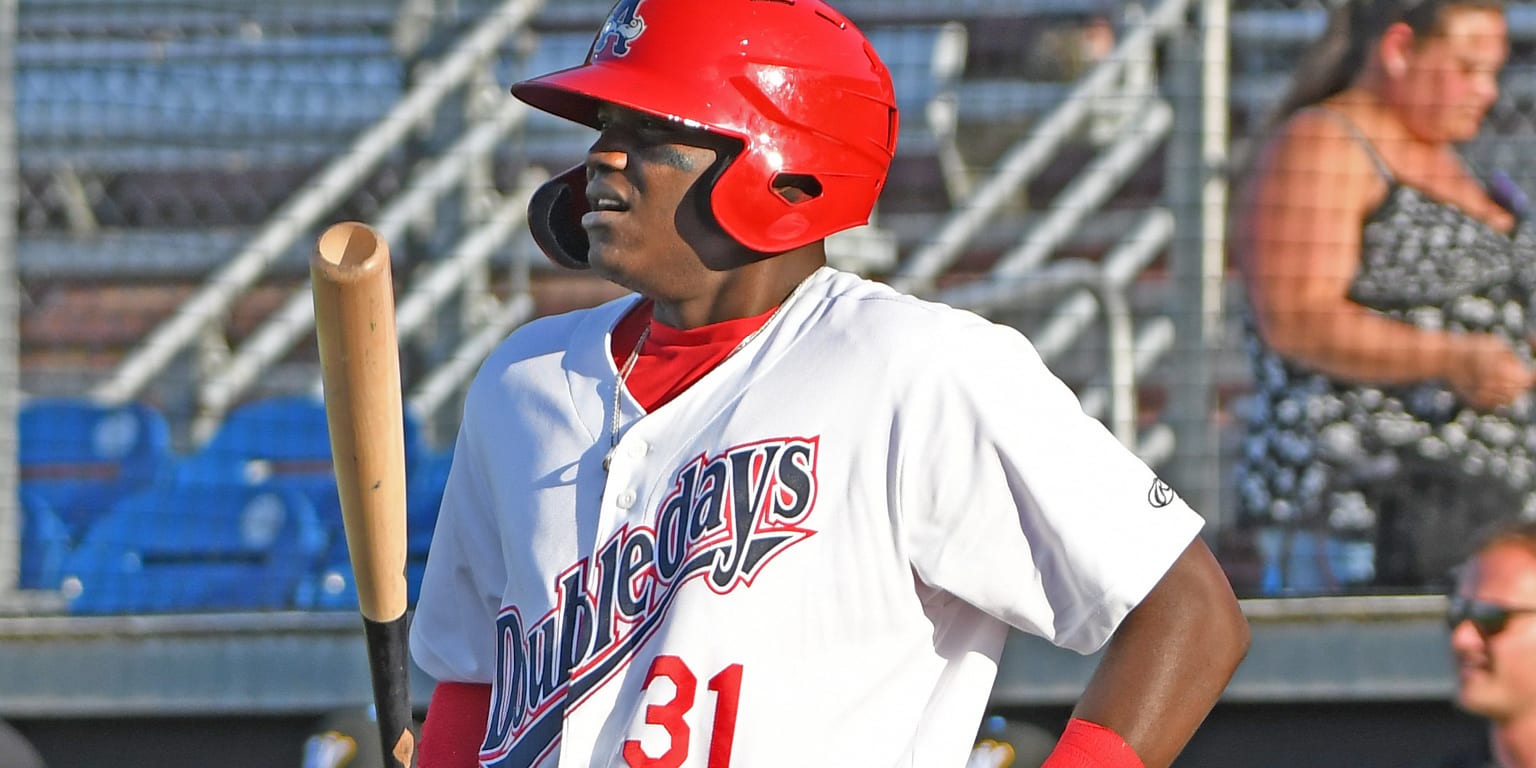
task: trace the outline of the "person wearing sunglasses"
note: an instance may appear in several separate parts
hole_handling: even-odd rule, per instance
[[[1536,522],[1526,521],[1501,526],[1483,540],[1459,572],[1456,589],[1449,600],[1447,618],[1450,630],[1450,644],[1457,670],[1456,703],[1461,709],[1490,721],[1488,750],[1476,758],[1448,763],[1459,768],[1536,768]]]

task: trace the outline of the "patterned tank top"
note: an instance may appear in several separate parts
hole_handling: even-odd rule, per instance
[[[1378,524],[1379,495],[1409,471],[1456,478],[1457,504],[1485,508],[1478,516],[1536,515],[1536,411],[1530,397],[1490,413],[1466,408],[1442,381],[1384,387],[1340,381],[1281,357],[1262,342],[1249,316],[1245,341],[1253,374],[1253,393],[1244,406],[1245,438],[1235,480],[1239,520],[1245,524],[1302,526],[1369,538]],[[1457,208],[1396,180],[1375,149],[1346,118],[1330,111],[1349,127],[1389,186],[1387,196],[1363,225],[1360,266],[1348,290],[1348,298],[1383,315],[1424,328],[1494,333],[1504,338],[1529,361],[1536,359],[1530,340],[1536,320],[1531,311],[1536,290],[1536,226],[1524,215],[1511,233],[1503,232]]]

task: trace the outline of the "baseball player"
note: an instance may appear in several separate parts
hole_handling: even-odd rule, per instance
[[[589,270],[634,292],[593,309],[539,319],[514,333],[486,361],[469,392],[411,635],[414,660],[438,682],[422,729],[422,768],[965,766],[1010,626],[1084,653],[1108,647],[1048,766],[1168,766],[1214,703],[1246,650],[1247,628],[1224,576],[1197,534],[1203,521],[1081,407],[1017,331],[825,266],[824,237],[867,221],[885,180],[899,126],[891,80],[878,56],[850,21],[818,0],[621,0],[598,33],[585,63],[512,86],[520,100],[599,130],[584,162],[547,182],[529,205],[533,236],[558,265]]]

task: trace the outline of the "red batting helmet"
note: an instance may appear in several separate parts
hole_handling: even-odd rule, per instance
[[[711,211],[725,232],[748,249],[781,253],[867,221],[884,183],[896,142],[899,121],[890,73],[866,39],[844,16],[819,0],[619,0],[598,33],[584,64],[514,84],[512,94],[537,108],[596,128],[599,103],[610,103],[687,124],[740,142],[741,146],[709,191]],[[584,167],[578,165],[542,186],[530,205],[530,225],[542,249],[559,264],[586,268],[587,241],[578,221],[586,209]],[[773,190],[781,176],[820,191],[809,199],[791,202]]]

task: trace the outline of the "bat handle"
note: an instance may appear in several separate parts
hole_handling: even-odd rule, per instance
[[[407,656],[407,617],[403,615],[383,623],[364,618],[365,629],[377,718],[387,768],[415,768],[416,735],[410,699]]]

